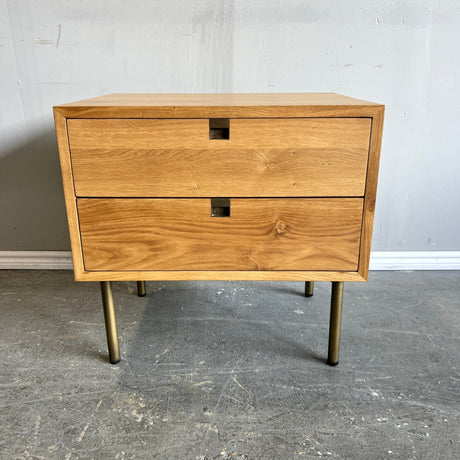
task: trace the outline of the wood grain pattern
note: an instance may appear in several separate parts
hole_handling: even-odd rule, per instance
[[[210,106],[239,107],[266,106],[279,106],[288,105],[292,106],[303,105],[381,105],[334,93],[328,93],[323,93],[207,93],[203,94],[179,93],[174,94],[168,93],[159,94],[143,93],[115,93],[60,105],[57,107],[126,106],[167,106],[171,107],[188,106],[201,108]]]
[[[345,281],[362,282],[366,280],[357,272],[355,271],[350,272],[344,271],[337,272],[333,271],[229,271],[221,270],[217,271],[213,270],[209,271],[202,270],[174,271],[83,271],[75,270],[75,281],[171,281],[194,280],[218,280],[225,281],[229,280],[240,281],[248,280],[261,281],[303,281],[307,280],[324,281]]]
[[[173,148],[198,149],[229,148],[227,149],[264,148],[330,148],[368,150],[371,119],[365,118],[300,118],[282,119],[240,119],[230,120],[230,139],[209,139],[209,119],[68,119],[69,139],[72,157],[84,150],[96,147],[103,150],[122,149],[169,149]]]
[[[381,107],[381,105],[344,96],[333,93],[301,93],[267,94],[258,94],[113,94],[54,107],[57,111],[67,118],[198,118],[227,117],[232,118],[269,117],[373,117],[374,109]]]
[[[83,261],[78,217],[75,194],[73,182],[73,177],[68,140],[66,120],[60,113],[54,110],[54,116],[57,140],[58,145],[65,200],[71,246],[72,256],[75,273],[83,271]]]
[[[383,129],[384,111],[384,107],[381,107],[374,117],[372,123],[370,147],[366,183],[363,217],[363,221],[359,265],[359,272],[366,281],[368,276],[374,217],[380,156]]]
[[[357,269],[363,200],[359,198],[341,199],[231,199],[231,217],[211,217],[210,200],[202,199],[78,199],[78,206],[85,267],[86,271],[99,270],[252,270],[260,271],[275,270],[308,270],[353,271]]]
[[[83,281],[120,280],[231,280],[281,280],[360,281],[367,279],[370,253],[384,110],[385,106],[330,93],[314,94],[271,94],[141,95],[109,95],[55,107],[54,111],[74,264],[75,279]],[[186,119],[231,118],[234,124],[238,118],[318,118],[322,117],[335,119],[352,118],[371,118],[372,125],[365,183],[364,209],[359,250],[359,265],[349,270],[304,270],[290,267],[285,270],[207,270],[141,270],[137,268],[130,271],[114,270],[88,271],[84,269],[71,161],[67,133],[67,121],[71,126],[77,118],[119,118],[129,124],[131,118],[148,119],[157,118]],[[181,180],[193,182],[184,185],[184,196],[201,196],[206,193],[210,196],[236,196],[227,191],[219,177],[231,176],[230,171],[239,170],[241,192],[249,196],[257,182],[260,195],[274,196],[269,183],[275,184],[281,196],[300,196],[293,183],[299,184],[308,196],[319,196],[334,185],[326,185],[335,180],[344,182],[338,187],[346,194],[363,193],[363,176],[352,179],[355,169],[363,170],[362,156],[364,147],[348,147],[342,160],[338,159],[338,147],[290,146],[283,142],[267,147],[264,138],[255,146],[242,145],[228,149],[228,145],[191,147],[187,146],[171,147],[171,140],[161,148],[139,147],[139,143],[128,148],[102,148],[97,142],[92,145],[83,139],[87,146],[76,152],[76,163],[81,162],[83,169],[98,156],[105,156],[106,160],[93,163],[95,169],[112,168],[118,172],[124,167],[131,171],[113,178],[123,193],[135,193],[128,187],[135,177],[142,179],[142,170],[147,169],[146,175],[157,176],[160,183],[172,182],[164,166],[173,167],[182,152],[184,167],[178,170]],[[185,164],[193,165],[190,157],[194,149],[205,159],[193,173],[187,171]],[[97,173],[87,181],[82,190],[86,192],[98,182]],[[207,120],[198,120],[198,125],[194,127],[207,132]],[[217,157],[211,158],[211,153],[216,153],[220,162],[217,167],[206,169]],[[227,157],[236,150],[241,152],[233,164]],[[300,157],[311,166],[308,172],[297,162]],[[144,161],[134,165],[132,155],[142,156]],[[355,189],[347,181],[362,184]],[[202,168],[210,185],[204,184]],[[315,178],[313,188],[306,176]],[[166,188],[165,194],[173,194],[174,189]],[[342,174],[327,172],[341,168]],[[152,162],[152,154],[155,159],[161,158],[162,162]],[[109,138],[113,132],[110,128],[106,133]],[[296,234],[294,238],[302,238],[302,233]],[[114,228],[107,223],[109,230],[113,232]],[[91,124],[95,120],[84,120]],[[296,133],[288,139],[295,139]],[[103,193],[96,187],[96,193]]]
[[[205,119],[150,120],[69,120],[68,125],[76,192],[78,196],[127,197],[291,196],[364,196],[370,129],[370,118],[314,118],[310,119],[238,119],[230,121],[230,140],[209,140],[209,121]]]

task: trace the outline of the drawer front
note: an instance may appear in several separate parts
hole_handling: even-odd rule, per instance
[[[371,118],[286,118],[282,119],[230,119],[229,139],[210,139],[209,119],[69,119],[67,123],[76,195],[83,197],[189,197],[231,196],[235,197],[334,196],[364,196],[371,122]]]
[[[211,199],[102,199],[80,198],[77,202],[85,271],[182,270],[311,270],[356,271],[358,263],[363,200],[359,198],[301,199],[230,199],[229,217],[212,217]],[[215,215],[228,215],[225,203],[213,202]]]

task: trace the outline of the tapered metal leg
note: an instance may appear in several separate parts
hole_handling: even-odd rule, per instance
[[[146,285],[145,281],[137,281],[137,287],[138,295],[139,297],[143,297],[146,296]]]
[[[116,321],[114,305],[111,284],[108,280],[100,282],[104,314],[107,338],[110,363],[115,364],[120,361],[120,355]]]
[[[343,282],[332,282],[331,305],[330,319],[329,342],[328,358],[327,363],[332,366],[338,365],[339,360],[340,337],[341,327],[342,306],[343,296]]]
[[[314,282],[312,281],[306,281],[305,284],[305,295],[306,297],[310,297],[313,296],[314,288]]]

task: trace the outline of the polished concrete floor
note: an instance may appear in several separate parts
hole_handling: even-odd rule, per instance
[[[75,283],[70,271],[1,271],[0,276],[0,459],[292,459],[308,457],[325,457],[347,459],[460,459],[460,272],[372,272],[368,283],[345,283],[340,365],[333,367],[326,366],[330,283],[316,283],[313,298],[304,298],[302,282],[150,282],[147,297],[137,298],[134,283],[113,283],[122,358],[116,366],[108,364],[99,283]]]

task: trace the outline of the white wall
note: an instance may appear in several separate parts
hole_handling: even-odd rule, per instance
[[[114,92],[301,92],[332,91],[387,105],[373,250],[460,250],[460,53],[458,49],[460,24],[460,2],[456,0],[315,1],[197,0],[136,1],[108,0],[0,0],[0,250],[61,250],[69,247],[52,115],[52,105]]]

